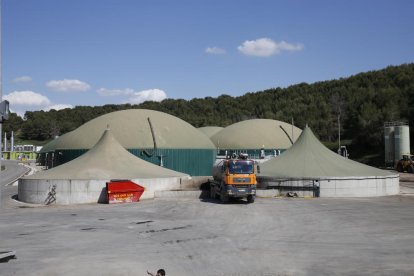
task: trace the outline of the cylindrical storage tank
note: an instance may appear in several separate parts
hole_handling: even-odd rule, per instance
[[[393,166],[394,164],[395,151],[394,144],[394,126],[387,126],[385,127],[384,128],[384,133],[385,153],[385,165],[388,166]]]
[[[395,161],[397,161],[401,159],[404,154],[410,154],[410,141],[409,130],[409,126],[405,125],[401,125],[403,126],[395,126],[394,129],[395,152]]]

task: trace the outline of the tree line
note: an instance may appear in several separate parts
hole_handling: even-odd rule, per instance
[[[226,126],[247,119],[261,118],[292,122],[301,129],[307,124],[322,141],[332,142],[338,139],[340,124],[341,139],[349,139],[352,145],[366,151],[381,151],[383,147],[383,125],[385,121],[405,120],[413,126],[414,114],[414,63],[395,66],[390,66],[385,69],[361,73],[350,77],[313,83],[314,84],[301,83],[284,88],[273,88],[262,91],[250,92],[238,97],[223,95],[216,97],[195,98],[190,100],[178,99],[166,99],[161,102],[148,101],[138,105],[124,104],[120,105],[88,106],[80,106],[70,109],[43,111],[27,111],[23,119],[15,114],[11,114],[10,120],[5,123],[3,128],[5,132],[10,133],[12,129],[20,139],[44,141],[73,130],[91,119],[113,111],[135,108],[151,109],[164,112],[180,118],[196,127],[211,126]]]

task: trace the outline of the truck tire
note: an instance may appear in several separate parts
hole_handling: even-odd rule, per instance
[[[256,198],[252,195],[248,195],[247,198],[247,202],[250,203],[254,203],[255,199]]]
[[[228,203],[229,201],[229,197],[226,191],[227,190],[222,189],[222,190],[220,194],[220,199],[222,203]]]
[[[409,165],[407,169],[408,174],[409,173],[413,173],[414,171],[414,166],[413,165]]]
[[[210,187],[210,197],[211,199],[215,199],[217,198],[216,195],[215,187],[212,185]]]

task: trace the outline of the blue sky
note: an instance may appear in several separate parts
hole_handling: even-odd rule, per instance
[[[407,0],[379,1],[362,0],[332,1],[304,1],[294,0],[288,1],[240,0],[236,1],[126,0],[2,0],[3,98],[9,100],[13,111],[23,114],[27,110],[36,110],[91,105],[138,103],[148,99],[160,101],[165,98],[184,99],[216,97],[222,94],[237,96],[274,87],[285,87],[302,82],[310,83],[350,76],[365,71],[381,69],[389,65],[396,65],[414,62],[414,1]]]

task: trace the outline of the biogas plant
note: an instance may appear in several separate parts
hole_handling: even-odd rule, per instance
[[[44,170],[20,179],[18,185],[18,200],[29,203],[48,204],[104,203],[114,199],[113,193],[120,193],[119,201],[134,200],[157,197],[158,193],[185,191],[205,191],[211,197],[226,202],[233,197],[238,198],[246,198],[251,204],[256,196],[275,196],[280,195],[322,197],[372,197],[399,194],[399,174],[361,164],[333,152],[320,143],[308,126],[302,130],[288,123],[267,119],[255,119],[239,122],[224,128],[218,127],[206,127],[198,129],[177,117],[157,111],[141,109],[132,109],[106,114],[94,119],[46,144],[40,151],[38,161]],[[142,189],[125,185],[125,181]],[[140,190],[138,198],[135,193]]]

